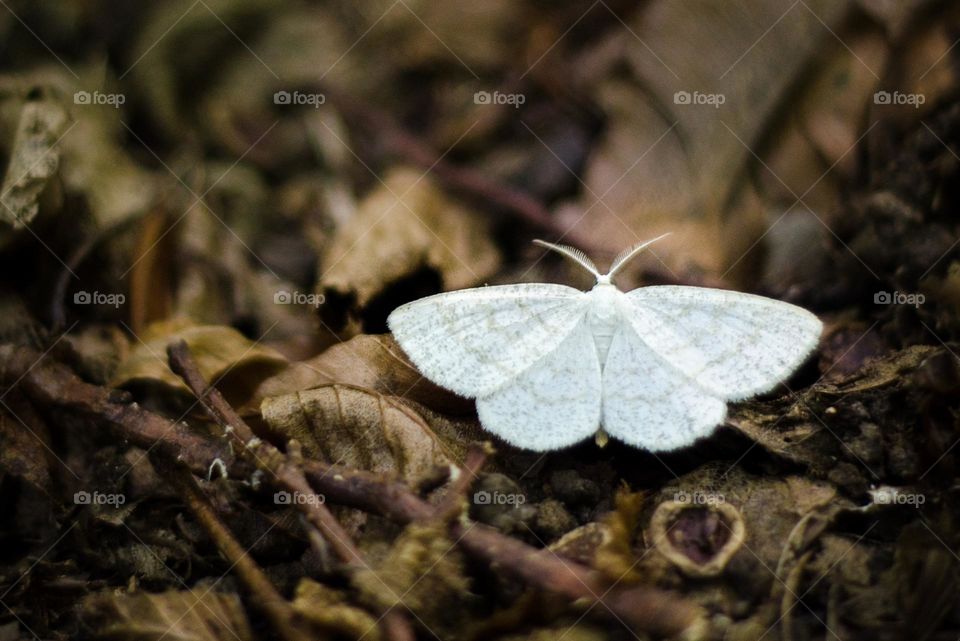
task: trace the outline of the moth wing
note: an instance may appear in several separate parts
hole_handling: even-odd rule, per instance
[[[518,284],[470,289],[440,294],[415,301],[397,308],[388,318],[388,324],[398,342],[421,372],[432,381],[465,397],[474,398],[488,395],[517,377],[545,355],[554,351],[578,324],[585,312],[585,294],[575,288],[552,284]]]
[[[816,348],[823,325],[815,315],[799,307],[780,301],[755,295],[716,289],[678,286],[654,286],[634,290],[626,294],[628,306],[624,313],[635,330],[658,355],[711,393],[728,400],[738,400],[768,391],[791,374]]]
[[[478,415],[484,428],[516,446],[539,451],[558,449],[571,445],[594,434],[600,426],[601,404],[601,370],[594,339],[584,319],[551,351],[507,384],[490,394],[477,399]]]
[[[602,423],[605,430],[612,436],[628,444],[651,451],[671,450],[687,446],[699,438],[707,435],[726,418],[726,402],[703,388],[652,349],[625,319],[612,339],[602,374]]]

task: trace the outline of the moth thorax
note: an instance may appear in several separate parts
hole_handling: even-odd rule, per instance
[[[601,363],[605,362],[614,335],[620,325],[620,316],[617,312],[618,297],[623,295],[616,287],[611,285],[598,284],[590,293],[591,300],[587,317],[587,321],[594,339],[599,359]]]
[[[590,315],[598,319],[605,320],[616,316],[618,297],[623,294],[613,285],[609,283],[599,283],[589,292],[590,300]]]

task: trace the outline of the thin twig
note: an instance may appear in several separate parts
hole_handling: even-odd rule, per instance
[[[493,527],[475,524],[455,524],[452,533],[466,551],[476,558],[483,559],[495,568],[525,582],[562,595],[573,601],[599,605],[597,611],[602,614],[605,610],[634,627],[659,635],[671,637],[682,633],[691,638],[701,638],[707,620],[700,608],[673,594],[654,588],[643,586],[620,588],[610,586],[609,581],[595,571],[572,561],[562,560],[552,551],[534,549],[519,540],[504,536]]]
[[[590,603],[600,602],[623,620],[640,629],[668,636],[701,631],[706,624],[705,614],[699,607],[676,595],[653,588],[641,587],[608,589],[603,577],[593,570],[570,560],[561,560],[548,551],[539,550],[483,524],[453,524],[454,539],[470,556],[542,590],[561,594],[572,600]],[[222,443],[200,436],[132,403],[116,407],[110,390],[83,382],[64,365],[40,359],[40,354],[32,349],[0,345],[0,363],[4,364],[2,375],[8,385],[15,381],[34,403],[47,407],[71,410],[82,416],[106,423],[122,437],[141,447],[156,445],[155,452],[188,465],[196,473],[204,473],[215,458],[226,460],[232,476],[248,475],[249,469],[243,461],[232,461]],[[324,494],[328,502],[345,505],[383,516],[400,524],[431,518],[435,513],[433,506],[420,498],[403,484],[366,471],[350,469],[314,460],[305,460],[302,467],[311,487]]]
[[[297,463],[270,443],[259,439],[245,422],[225,400],[216,388],[208,386],[183,340],[168,347],[168,353],[171,369],[185,381],[214,421],[224,428],[225,435],[232,440],[239,451],[248,453],[253,463],[264,472],[271,475],[276,483],[289,492],[306,496],[314,493]],[[352,566],[365,566],[360,551],[352,542],[349,536],[327,507],[320,502],[310,501],[294,501],[297,506],[312,525],[321,531],[341,561]]]
[[[486,461],[489,456],[495,452],[492,445],[488,442],[482,444],[472,443],[468,448],[463,465],[457,468],[457,475],[441,501],[436,507],[435,514],[441,521],[447,521],[457,516],[462,510],[464,499]]]
[[[229,447],[222,441],[203,437],[182,422],[175,422],[144,409],[130,399],[129,394],[85,382],[66,366],[32,349],[0,344],[0,362],[4,365],[2,374],[6,385],[16,384],[40,408],[54,408],[72,411],[77,416],[97,420],[115,429],[132,444],[157,454],[183,463],[196,473],[204,474],[213,461],[219,459],[231,470],[236,465]],[[249,472],[243,464],[235,469],[238,476]]]
[[[168,465],[170,472],[166,476],[179,492],[189,510],[230,564],[232,569],[253,596],[251,603],[265,614],[281,637],[288,641],[311,641],[312,636],[296,625],[297,614],[277,590],[266,575],[217,516],[209,501],[198,486],[192,473],[185,467],[178,465]]]
[[[171,369],[184,380],[213,419],[221,426],[242,452],[247,452],[260,470],[273,476],[275,483],[295,496],[309,496],[315,494],[304,474],[299,456],[288,456],[269,443],[257,437],[246,423],[227,402],[216,388],[208,385],[191,355],[186,342],[182,340],[167,347]],[[293,501],[309,523],[320,531],[340,559],[351,568],[369,568],[360,550],[324,502],[312,501]],[[405,641],[414,639],[412,627],[403,614],[396,610],[390,610],[382,617],[383,625],[386,636],[394,641]]]
[[[655,633],[672,634],[698,624],[703,625],[698,607],[678,600],[675,596],[652,588],[636,587],[623,590],[609,590],[603,578],[593,570],[575,564],[562,562],[550,551],[532,549],[520,541],[503,536],[497,531],[482,525],[456,523],[453,530],[454,540],[460,540],[463,547],[524,581],[539,585],[572,599],[598,603],[623,620]],[[190,359],[184,342],[169,349],[172,368],[182,376],[203,402],[213,408],[211,412],[226,426],[234,425],[236,435],[252,433],[215,388],[206,393],[199,371]],[[426,513],[419,518],[446,517],[458,511],[459,503],[485,462],[491,448],[471,446],[460,471],[461,475],[450,489],[446,499],[435,509],[417,509],[418,513]],[[299,481],[310,488],[298,466]],[[259,448],[273,448],[257,439]],[[410,491],[400,486],[394,490],[401,493]]]

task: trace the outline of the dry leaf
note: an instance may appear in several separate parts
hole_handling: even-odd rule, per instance
[[[319,287],[327,302],[322,311],[327,324],[335,323],[333,316],[336,306],[345,307],[348,314],[356,321],[372,301],[390,285],[427,269],[438,275],[443,289],[453,290],[480,284],[500,266],[500,255],[490,236],[489,220],[447,196],[433,181],[431,176],[415,169],[401,168],[389,171],[382,183],[363,199],[353,219],[337,230],[330,247],[320,264]],[[332,328],[339,331],[346,323],[342,321]]]
[[[200,116],[216,141],[235,154],[242,154],[257,137],[251,139],[250,126],[254,122],[261,128],[275,127],[267,140],[262,141],[253,152],[254,159],[263,163],[288,165],[297,172],[316,158],[316,136],[330,138],[333,145],[355,161],[349,148],[349,136],[335,122],[337,117],[324,96],[324,104],[304,105],[277,105],[274,100],[275,92],[282,91],[318,95],[316,86],[320,79],[352,94],[367,95],[390,86],[390,68],[388,64],[373,66],[360,64],[353,56],[342,55],[355,44],[361,48],[369,42],[358,34],[350,34],[349,26],[338,16],[336,7],[319,5],[305,6],[283,5],[283,11],[270,10],[267,2],[263,6],[269,10],[269,17],[248,44],[259,53],[259,59],[251,56],[232,56],[202,104]],[[265,72],[262,60],[267,60],[275,75]]]
[[[146,15],[129,50],[134,57],[129,68],[130,78],[143,98],[142,104],[147,108],[155,124],[163,129],[172,139],[183,136],[183,131],[188,128],[180,98],[189,94],[191,104],[197,104],[196,85],[189,89],[180,85],[188,71],[222,58],[230,59],[229,53],[236,44],[235,33],[228,25],[233,25],[233,30],[241,29],[241,25],[261,23],[282,5],[275,0],[252,0],[248,2],[236,2],[232,0],[209,0],[201,5],[184,0],[154,5],[151,12]],[[142,55],[136,52],[149,52],[151,55]]]
[[[622,33],[621,54],[610,57],[610,72],[582,78],[609,117],[609,126],[585,170],[586,192],[580,202],[562,213],[571,223],[589,210],[581,226],[597,245],[618,251],[627,239],[649,238],[666,231],[674,232],[641,267],[659,267],[657,256],[679,279],[696,280],[696,274],[756,286],[760,252],[741,258],[802,193],[823,220],[839,195],[839,181],[825,180],[806,193],[835,162],[839,172],[850,169],[855,158],[848,150],[863,131],[863,119],[889,55],[889,44],[876,27],[862,26],[852,34],[842,30],[852,2],[815,1],[793,5],[698,2],[679,3],[662,0],[646,4],[626,20],[632,30]],[[632,64],[636,78],[624,80],[616,63],[623,56]],[[837,31],[848,45],[837,43]],[[783,118],[785,110],[797,117]]]
[[[836,407],[828,405],[836,400],[851,404],[879,389],[911,385],[907,374],[918,368],[926,358],[938,350],[929,346],[914,346],[872,361],[855,372],[836,381],[819,383],[803,393],[803,402],[798,403],[790,396],[775,402],[771,408],[737,407],[726,422],[767,450],[787,460],[806,466],[808,473],[817,478],[826,478],[837,467],[837,460],[852,459],[861,474],[870,477],[870,471],[864,468],[864,454],[857,454],[859,440],[876,441],[877,435],[849,433],[825,426],[835,422]],[[870,423],[869,416],[863,416],[854,424],[861,429]],[[824,407],[817,412],[819,419],[811,415],[811,408]],[[876,467],[882,470],[882,463]]]
[[[101,593],[88,598],[84,604],[87,616],[96,623],[97,638],[128,641],[165,639],[172,641],[250,641],[254,638],[239,597],[235,594],[225,594],[209,591],[169,591],[156,594],[140,593],[135,594]]]
[[[888,43],[879,28],[865,28],[842,43],[834,41],[820,50],[818,63],[805,84],[803,94],[791,104],[791,118],[778,128],[778,134],[763,159],[771,170],[757,174],[756,182],[765,199],[788,206],[803,194],[803,205],[796,208],[797,213],[809,215],[808,207],[822,217],[840,205],[838,185],[853,179],[857,161],[854,145],[864,132],[863,116],[870,109],[879,80],[875,74],[884,69],[889,55]],[[828,167],[832,167],[832,172],[817,183]]]
[[[166,357],[167,346],[173,342],[185,340],[205,380],[213,382],[233,404],[244,401],[263,379],[275,373],[286,365],[286,360],[277,352],[249,340],[233,328],[222,326],[193,326],[187,321],[180,319],[153,324],[147,328],[113,377],[112,386],[123,386],[135,383],[158,383],[180,390],[189,391],[183,381],[170,370]]]
[[[325,585],[304,577],[297,586],[295,597],[291,606],[307,623],[321,631],[322,638],[334,634],[336,638],[365,639],[377,641],[381,639],[379,621],[364,609],[350,605],[344,594]]]
[[[145,213],[157,197],[157,184],[154,174],[135,162],[129,151],[122,143],[130,134],[122,124],[123,112],[106,104],[74,104],[72,114],[77,120],[63,140],[63,164],[62,173],[65,187],[72,192],[84,194],[91,214],[99,228],[103,229]],[[104,70],[95,69],[85,73],[85,78],[99,78],[84,85],[97,83]]]
[[[0,191],[0,219],[15,230],[30,224],[39,211],[39,199],[56,173],[60,164],[60,153],[56,145],[67,127],[67,113],[58,103],[51,99],[28,101],[21,111],[11,155]]]
[[[479,69],[491,68],[510,63],[519,54],[525,37],[523,5],[507,0],[489,0],[479,3],[468,0],[451,0],[439,3],[428,0],[411,0],[400,5],[393,5],[383,0],[375,0],[365,4],[378,16],[384,13],[383,27],[372,34],[372,39],[380,50],[392,52],[390,58],[409,66],[447,64],[452,52],[466,68],[461,68],[463,75],[470,73],[472,67]],[[423,37],[424,25],[429,25],[431,37]]]
[[[338,384],[265,399],[261,407],[263,418],[273,430],[287,439],[297,439],[302,445],[305,454],[339,464],[379,472],[394,472],[407,481],[414,481],[436,466],[449,464],[454,458],[423,418],[398,400],[367,389]]]
[[[613,537],[608,524],[601,521],[594,521],[578,527],[568,532],[548,547],[561,556],[586,565],[593,565],[598,550],[609,543]]]
[[[469,584],[463,573],[463,554],[449,538],[444,524],[410,524],[392,547],[384,560],[370,568],[359,570],[352,577],[352,583],[369,599],[384,609],[402,605],[409,609],[428,626],[439,628],[456,623],[458,614],[464,606],[463,602],[468,593]]]
[[[390,334],[380,335],[363,334],[332,347],[312,359],[295,363],[262,383],[250,403],[258,407],[262,399],[291,393],[330,384],[339,383],[364,388],[384,394],[414,400],[440,412],[455,414],[464,414],[473,410],[473,403],[433,384],[416,369]]]
[[[615,499],[615,510],[609,513],[602,521],[606,535],[596,549],[592,564],[611,580],[628,584],[635,583],[641,579],[641,575],[636,572],[636,555],[634,551],[634,540],[641,510],[645,502],[646,494],[642,492],[631,493],[623,487],[618,490]]]

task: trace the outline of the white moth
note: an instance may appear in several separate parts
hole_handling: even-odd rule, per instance
[[[576,248],[534,241],[575,261],[596,276],[596,284],[588,293],[559,284],[519,284],[476,288],[435,295],[400,306],[387,318],[391,331],[416,366],[430,380],[465,397],[475,398],[480,422],[488,430],[517,447],[540,451],[563,448],[595,434],[601,446],[608,434],[628,444],[652,451],[670,450],[686,446],[711,432],[725,420],[727,403],[768,391],[798,367],[816,347],[823,326],[816,316],[801,308],[766,297],[716,289],[680,286],[649,286],[623,293],[610,281],[619,269],[656,239],[631,247],[616,258],[607,274],[600,274],[591,260]]]

